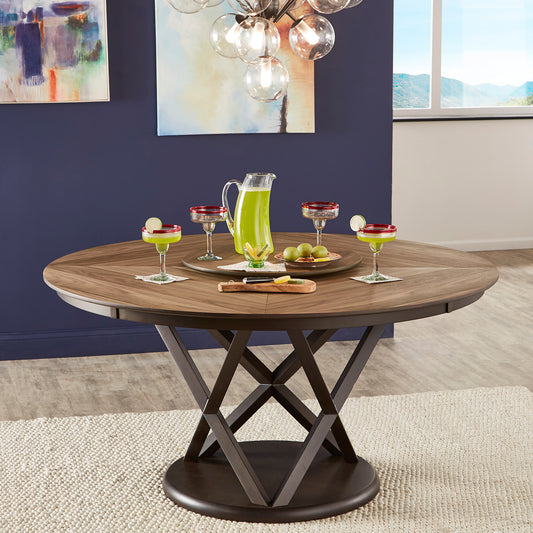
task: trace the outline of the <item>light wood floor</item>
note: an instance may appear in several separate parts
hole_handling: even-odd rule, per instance
[[[533,390],[533,250],[478,252],[499,267],[500,281],[475,304],[449,314],[396,325],[395,338],[381,340],[352,392],[352,396],[400,394],[426,391],[514,385],[526,386]],[[0,362],[0,419],[8,420],[135,411],[149,411],[192,408],[197,407],[169,353],[151,353],[105,356]],[[353,350],[353,342],[327,343],[317,354],[318,361],[330,384],[334,382],[342,366]],[[198,365],[209,377],[208,384],[212,384],[222,360],[224,350],[204,350],[192,353]],[[224,402],[235,405],[255,383],[244,371],[240,371]],[[280,353],[285,353],[289,346],[265,346],[254,350],[266,361],[278,361]],[[289,383],[293,390],[304,397],[313,397],[304,375],[301,370]]]

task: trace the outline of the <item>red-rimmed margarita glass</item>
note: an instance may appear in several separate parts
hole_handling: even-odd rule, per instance
[[[174,243],[181,240],[181,227],[178,225],[172,225],[164,224],[160,230],[148,231],[145,226],[142,229],[142,239],[146,242],[155,244],[160,257],[160,270],[159,274],[155,274],[148,277],[148,281],[160,282],[158,283],[173,281],[173,277],[167,274],[166,269],[166,255],[170,243]]]
[[[335,219],[339,213],[339,204],[332,202],[305,202],[301,204],[303,217],[312,219],[317,233],[317,240],[316,245],[318,246],[322,245],[322,232],[325,226],[327,220]]]
[[[393,241],[396,237],[397,228],[393,225],[383,224],[366,224],[366,226],[358,231],[357,232],[357,238],[362,241],[369,243],[371,249],[373,253],[373,271],[370,275],[362,277],[367,281],[375,282],[378,281],[386,281],[391,280],[391,277],[381,274],[378,270],[377,256],[381,251],[385,242]]]
[[[220,206],[196,206],[190,208],[190,217],[193,222],[201,223],[206,234],[207,238],[207,249],[206,254],[197,258],[198,260],[203,261],[220,260],[222,257],[215,255],[212,248],[212,234],[215,228],[216,221],[217,222],[225,221],[227,217],[227,208]]]

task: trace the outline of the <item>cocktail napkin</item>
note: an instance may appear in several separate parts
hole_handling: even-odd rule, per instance
[[[174,282],[183,281],[189,279],[189,278],[178,276],[173,275],[169,275],[172,279],[165,281],[158,281],[150,279],[148,279],[152,276],[146,276],[136,275],[135,278],[138,279],[148,282],[154,283],[160,285]]]
[[[364,279],[364,275],[359,277],[353,277],[349,278],[351,279],[369,284],[379,283],[383,283],[397,281],[402,281],[402,278],[393,277],[389,277],[388,279],[376,281],[371,281]]]
[[[238,263],[230,265],[226,265],[218,266],[217,268],[225,270],[237,271],[256,272],[286,272],[286,267],[284,263],[276,264],[265,262],[264,268],[253,268],[249,266],[247,261],[243,261]]]

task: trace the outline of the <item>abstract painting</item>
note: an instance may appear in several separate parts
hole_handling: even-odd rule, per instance
[[[293,21],[284,16],[277,24],[281,39],[281,47],[276,57],[282,61],[289,72],[290,81],[286,95],[277,101],[265,103],[254,100],[247,93],[244,82],[246,64],[238,58],[230,59],[218,55],[211,46],[209,36],[211,25],[220,16],[231,10],[226,2],[218,6],[205,8],[198,13],[190,14],[179,13],[169,5],[168,0],[155,0],[156,16],[157,110],[158,135],[222,134],[227,133],[314,133],[314,62],[301,59],[292,52],[288,40],[288,32]]]
[[[0,103],[31,103],[109,101],[109,84],[107,54],[106,0],[93,0],[81,2],[55,2],[51,0],[0,0]]]

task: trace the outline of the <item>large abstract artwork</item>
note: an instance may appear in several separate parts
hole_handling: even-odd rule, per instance
[[[109,100],[109,89],[107,55],[106,0],[92,0],[85,2],[54,2],[50,0],[0,0],[0,103],[47,102],[80,102]]]
[[[228,59],[217,54],[210,45],[209,34],[213,21],[231,10],[226,2],[218,6],[207,8],[196,14],[182,14],[172,8],[166,0],[155,0],[156,16],[157,96],[158,135],[222,134],[227,133],[314,133],[314,62],[301,59],[291,51],[287,36],[292,22],[288,17],[283,17],[277,25],[281,36],[281,49],[276,55],[284,64],[289,72],[290,79],[287,95],[273,102],[265,103],[254,100],[248,95],[243,80],[247,65],[239,59]]]

